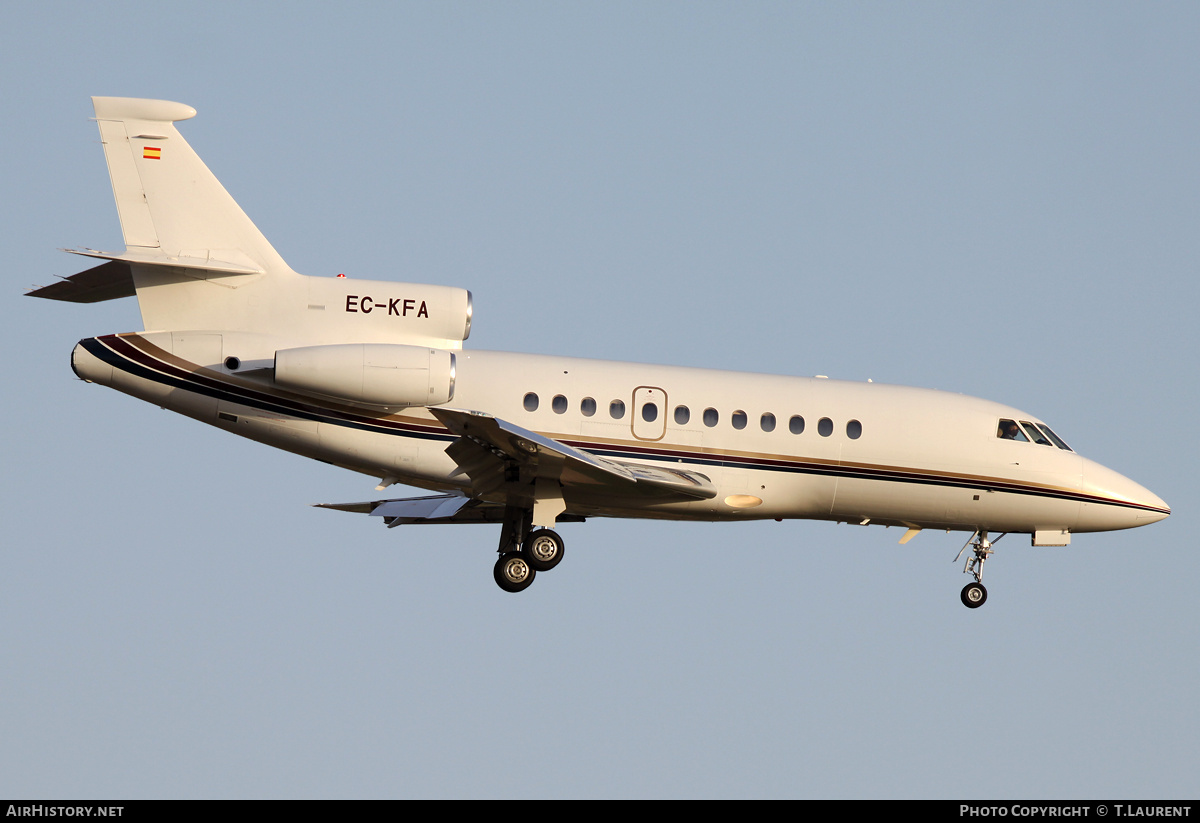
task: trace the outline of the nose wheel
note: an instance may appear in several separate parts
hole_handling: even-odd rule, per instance
[[[955,563],[969,547],[973,550],[964,567],[963,572],[974,576],[974,582],[968,584],[961,590],[960,599],[964,606],[974,609],[983,605],[987,598],[987,591],[982,582],[984,562],[993,554],[993,545],[1006,535],[1002,534],[993,541],[989,541],[987,530],[976,530],[955,558]]]
[[[965,586],[962,590],[960,597],[962,602],[966,607],[974,609],[980,607],[986,602],[987,596],[986,588],[982,584],[977,582],[973,582]]]

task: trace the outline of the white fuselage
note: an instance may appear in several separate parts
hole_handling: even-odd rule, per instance
[[[658,503],[564,493],[569,513],[581,516],[619,516],[706,520],[808,518],[926,528],[1020,532],[1080,532],[1129,528],[1162,519],[1170,512],[1165,503],[1140,485],[1067,449],[997,437],[999,420],[1041,421],[1012,407],[953,393],[888,385],[508,353],[459,350],[452,408],[479,410],[598,456],[691,470],[709,477],[718,492],[713,499]],[[284,342],[245,333],[163,332],[89,339],[76,348],[72,365],[81,376],[252,439],[378,477],[430,489],[470,491],[469,482],[444,450],[456,438],[425,409],[376,410],[279,390],[265,364]],[[240,368],[231,371],[222,361],[236,352]]]

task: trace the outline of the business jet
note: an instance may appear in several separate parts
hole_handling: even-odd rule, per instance
[[[76,375],[241,436],[380,479],[377,492],[397,482],[431,492],[424,496],[322,506],[381,518],[385,525],[495,523],[501,528],[494,578],[503,591],[520,592],[564,559],[565,543],[554,527],[595,517],[712,521],[807,519],[901,527],[905,544],[925,528],[967,532],[963,604],[974,609],[986,601],[982,569],[1005,534],[1029,534],[1033,546],[1067,546],[1072,534],[1132,528],[1165,519],[1170,507],[1146,488],[1074,452],[1054,430],[1032,414],[987,400],[921,388],[464,349],[473,320],[471,292],[448,286],[300,275],[287,265],[182,137],[174,124],[196,115],[192,107],[162,100],[93,97],[94,107],[126,247],[123,251],[67,250],[103,263],[28,294],[85,304],[136,295],[145,331],[84,338],[74,348],[70,362]]]

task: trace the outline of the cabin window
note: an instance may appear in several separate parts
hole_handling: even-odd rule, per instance
[[[677,425],[686,425],[690,420],[690,411],[688,407],[680,405],[676,407],[674,411],[674,420]]]
[[[562,414],[566,412],[568,407],[568,402],[564,395],[556,395],[552,401],[552,408],[555,413]]]
[[[818,423],[818,432],[821,436],[826,437],[831,436],[834,427],[831,418],[821,418]]]
[[[847,437],[851,439],[858,439],[862,433],[862,425],[860,421],[852,420],[847,423],[846,430]]]
[[[745,428],[747,424],[747,416],[745,412],[741,410],[733,412],[731,419],[731,422],[734,428],[740,430]]]
[[[719,414],[717,410],[713,408],[706,408],[703,414],[703,422],[706,427],[715,427],[719,421]]]
[[[524,406],[525,410],[532,412],[537,410],[539,405],[539,399],[537,393],[529,392],[524,397]]]
[[[582,399],[580,408],[583,415],[587,417],[594,416],[597,410],[597,404],[594,398],[586,397]]]
[[[625,412],[625,405],[623,401],[619,400],[613,400],[610,404],[610,416],[614,419],[623,419]]]
[[[643,404],[641,411],[643,420],[647,422],[653,422],[657,419],[658,413],[657,404],[648,401],[647,403]]]
[[[760,422],[761,429],[765,432],[772,432],[776,426],[776,419],[774,414],[768,412],[761,415]]]
[[[1023,442],[1028,442],[1028,438],[1023,434],[1015,421],[1007,419],[1001,419],[998,426],[997,437],[1000,439],[1005,439]]]
[[[804,432],[805,425],[804,417],[797,415],[790,417],[789,424],[789,431],[796,436]]]

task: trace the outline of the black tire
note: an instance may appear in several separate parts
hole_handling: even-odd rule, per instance
[[[962,602],[966,607],[974,609],[980,607],[986,602],[987,596],[987,590],[981,583],[973,582],[964,587],[960,596]]]
[[[565,553],[564,540],[555,532],[548,529],[538,529],[529,534],[522,549],[522,553],[532,568],[539,572],[549,571],[560,563]]]
[[[514,593],[522,591],[532,584],[536,574],[535,570],[521,552],[509,552],[501,555],[494,567],[494,579],[501,589],[507,592]]]

